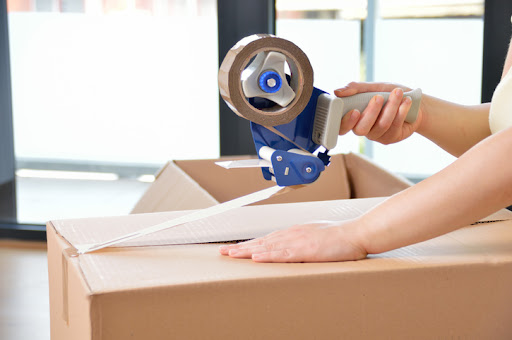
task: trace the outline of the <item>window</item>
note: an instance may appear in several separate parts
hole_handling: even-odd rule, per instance
[[[480,104],[483,34],[483,16],[484,4],[482,0],[418,1],[392,0],[370,1],[309,1],[277,0],[277,35],[294,41],[310,58],[315,74],[315,86],[329,92],[352,81],[381,81],[401,83],[410,87],[420,87],[426,93],[448,100],[464,104]],[[440,170],[454,160],[452,156],[421,136],[416,135],[401,143],[385,146],[367,141],[350,133],[339,138],[338,146],[332,152],[364,152],[377,163],[392,171],[404,174],[413,179],[424,178]],[[378,14],[367,17],[368,12]]]
[[[17,169],[17,216],[20,223],[40,223],[50,219],[71,217],[126,214],[144,191],[153,173],[169,159],[215,158],[219,155],[219,126],[217,79],[218,62],[216,0],[196,0],[192,1],[164,0],[131,1],[123,0],[70,0],[64,1],[42,0],[9,0],[8,10],[15,150]]]

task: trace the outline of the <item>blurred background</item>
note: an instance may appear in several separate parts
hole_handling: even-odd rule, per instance
[[[216,158],[222,155],[255,153],[247,127],[219,100],[217,80],[218,67],[224,54],[238,39],[250,6],[267,6],[248,20],[260,22],[262,29],[294,42],[309,56],[315,73],[315,86],[330,92],[352,81],[387,81],[420,88],[426,93],[463,104],[476,104],[482,101],[485,1],[481,0],[408,1],[404,0],[279,0],[262,2],[199,0],[7,0],[7,22],[12,123],[13,178],[11,187],[4,189],[0,221],[19,227],[26,224],[37,226],[51,219],[127,214],[154,178],[154,173],[170,159]],[[350,134],[341,137],[333,153],[354,152],[365,154],[386,169],[418,182],[446,166],[455,159],[419,135],[397,145],[383,146]]]
[[[271,33],[294,42],[308,55],[315,73],[315,86],[329,92],[352,81],[382,81],[400,83],[447,100],[469,105],[489,101],[500,77],[511,34],[512,2],[497,0],[124,0],[0,0],[0,339],[49,339],[48,287],[45,224],[47,220],[128,214],[154,179],[155,173],[170,160],[211,158],[255,153],[248,122],[235,115],[218,96],[217,70],[228,50],[241,38],[256,33]],[[418,182],[449,165],[454,158],[421,136],[414,136],[396,145],[384,146],[350,134],[340,137],[334,153],[362,153],[384,168]]]

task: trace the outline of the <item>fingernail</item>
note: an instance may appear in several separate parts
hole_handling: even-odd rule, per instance
[[[252,259],[254,260],[261,259],[263,257],[261,253],[256,253],[258,254],[252,254]]]
[[[219,251],[223,252],[227,251],[228,247],[227,249],[227,246],[223,245],[224,246],[219,246]]]
[[[380,104],[381,103],[385,100],[384,99],[382,95],[377,95],[372,99],[374,99],[374,103]]]
[[[340,88],[335,90],[335,92],[334,90],[335,94],[340,94],[346,91],[348,88],[344,87],[345,88]]]
[[[400,96],[404,95],[403,94],[403,90],[400,88],[398,88],[394,90],[394,94],[399,97]]]
[[[404,103],[410,103],[411,102],[412,104],[412,98],[410,96],[406,96],[404,100]]]
[[[240,250],[235,249],[231,249],[230,251],[229,249],[229,254],[230,256],[235,255],[240,252],[238,251]]]
[[[348,117],[352,120],[356,118],[356,116],[360,114],[360,111],[356,109],[355,108],[352,112],[350,117]]]

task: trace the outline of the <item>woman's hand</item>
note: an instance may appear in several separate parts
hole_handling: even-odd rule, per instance
[[[404,121],[412,104],[411,98],[403,95],[404,91],[410,91],[411,89],[401,85],[386,83],[361,83],[353,82],[344,87],[334,91],[335,95],[339,97],[345,97],[366,92],[391,92],[388,101],[384,105],[384,98],[379,95],[373,97],[364,111],[362,112],[355,110],[349,112],[344,116],[340,125],[339,135],[343,135],[351,130],[358,136],[364,136],[369,139],[384,144],[390,144],[398,142],[408,137],[417,130],[421,123],[423,115],[423,111],[421,106],[416,121],[412,124]]]
[[[251,258],[256,262],[317,262],[340,261],[357,260],[365,258],[367,254],[363,246],[363,242],[352,221],[346,222],[319,222],[295,226],[288,229],[274,232],[266,236],[237,244],[221,246],[219,249],[221,254],[236,258]]]

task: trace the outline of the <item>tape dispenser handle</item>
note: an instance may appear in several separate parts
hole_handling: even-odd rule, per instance
[[[385,103],[388,99],[391,92],[368,92],[366,93],[362,93],[347,97],[341,97],[343,103],[342,116],[351,111],[352,110],[357,109],[362,113],[367,106],[369,102],[374,96],[379,95],[383,96]],[[409,96],[412,100],[412,104],[406,117],[405,121],[409,123],[414,123],[417,118],[421,101],[422,93],[421,89],[418,88],[408,92],[404,92],[404,97]]]

